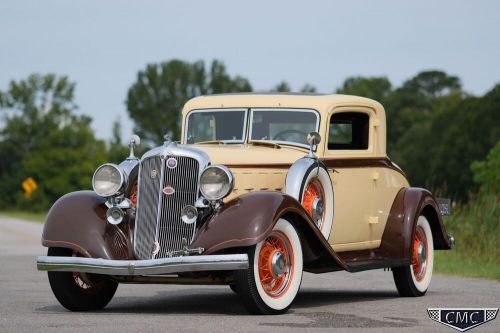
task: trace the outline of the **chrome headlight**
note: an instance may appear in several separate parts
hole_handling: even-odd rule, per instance
[[[92,183],[94,191],[99,195],[103,197],[108,197],[113,196],[119,193],[122,188],[124,184],[124,176],[122,172],[117,165],[109,163],[99,166],[93,176]]]
[[[211,201],[219,200],[227,196],[231,192],[233,188],[234,180],[232,172],[226,167],[222,165],[214,165],[206,168],[202,173],[200,179],[200,190],[203,196],[207,199]]]

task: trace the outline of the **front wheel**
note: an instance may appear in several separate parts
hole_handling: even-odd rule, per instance
[[[423,296],[426,292],[430,284],[432,276],[434,252],[432,232],[428,220],[423,216],[419,216],[416,227],[413,242],[411,264],[410,266],[393,268],[393,275],[396,286],[400,296],[411,297]]]
[[[270,234],[262,241],[248,250],[249,262],[249,268],[245,270],[235,271],[236,290],[249,312],[256,314],[279,314],[284,313],[289,309],[299,290],[302,278],[303,268],[303,259],[300,239],[293,225],[285,219],[279,219]]]
[[[62,306],[71,311],[89,311],[102,309],[107,305],[114,295],[117,289],[118,283],[105,278],[99,275],[74,272],[64,272],[48,271],[48,277],[51,288],[56,298]],[[69,249],[59,248],[48,248],[48,256],[76,256],[77,254]]]

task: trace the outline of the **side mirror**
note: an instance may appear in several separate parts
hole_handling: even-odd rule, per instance
[[[134,148],[139,145],[140,145],[140,141],[141,141],[139,136],[135,134],[133,134],[130,139],[129,143],[130,151],[129,157],[127,159],[131,160],[135,160],[139,159],[134,155]]]
[[[321,141],[321,137],[319,133],[317,132],[311,132],[307,135],[306,139],[310,146],[309,157],[314,157],[315,159],[314,151],[314,147],[318,145]]]
[[[321,137],[319,133],[317,132],[310,132],[310,134],[309,132],[306,139],[307,141],[310,145],[318,145],[321,141]]]

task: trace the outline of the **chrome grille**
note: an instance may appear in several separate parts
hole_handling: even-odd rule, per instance
[[[181,219],[181,209],[186,205],[194,205],[197,198],[198,188],[199,162],[194,158],[180,156],[167,156],[163,161],[158,155],[146,159],[140,164],[139,179],[139,186],[134,249],[137,257],[141,259],[149,259],[153,257],[153,249],[155,241],[159,243],[160,249],[155,258],[164,258],[169,256],[169,252],[181,250],[183,237],[190,243],[194,235],[196,224],[186,225]],[[171,157],[177,159],[177,166],[172,169],[166,166],[166,161]],[[171,195],[164,194],[163,189],[167,186],[173,187],[174,191]]]

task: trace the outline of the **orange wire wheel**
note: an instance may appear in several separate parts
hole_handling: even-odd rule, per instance
[[[318,178],[314,178],[309,182],[305,188],[303,193],[302,204],[305,209],[309,214],[320,230],[322,230],[324,220],[325,212],[324,206],[325,194],[323,187],[321,183]]]
[[[412,254],[412,267],[414,275],[417,281],[422,281],[426,274],[427,270],[428,256],[429,254],[427,238],[424,229],[419,225],[417,225],[415,233],[415,237],[413,245]]]
[[[258,270],[260,282],[267,295],[274,298],[278,298],[285,294],[292,281],[294,265],[294,255],[291,243],[287,236],[283,232],[275,230],[265,240],[260,250],[258,258]]]

